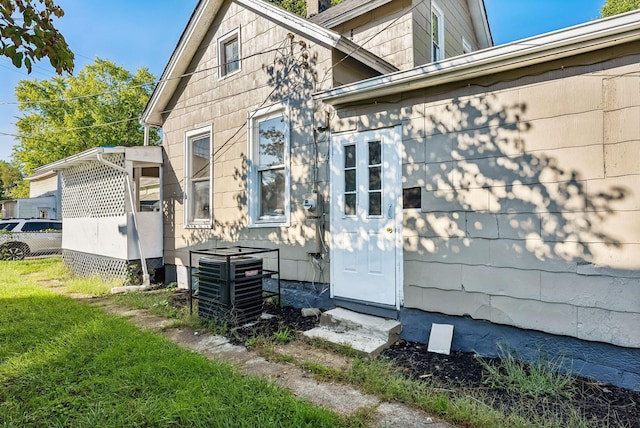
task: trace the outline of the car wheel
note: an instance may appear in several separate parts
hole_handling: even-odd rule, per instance
[[[3,245],[0,249],[0,255],[3,260],[22,260],[29,255],[29,249],[27,245],[23,243],[11,243]]]

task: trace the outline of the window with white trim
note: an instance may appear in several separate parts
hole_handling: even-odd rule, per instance
[[[220,78],[226,77],[226,76],[240,71],[241,67],[241,55],[240,34],[240,30],[239,28],[221,37],[218,41],[219,74]]]
[[[289,125],[288,110],[282,103],[256,111],[249,117],[249,166],[250,170],[248,187],[249,197],[249,224],[253,227],[280,226],[288,224],[290,207],[289,136]]]
[[[445,58],[444,51],[445,47],[444,42],[444,15],[442,11],[436,3],[432,1],[431,6],[431,28],[432,50],[432,61],[439,61]]]
[[[185,217],[184,222],[186,227],[210,227],[212,223],[212,170],[213,166],[211,161],[212,147],[212,126],[186,132],[185,137],[185,171],[184,204]]]

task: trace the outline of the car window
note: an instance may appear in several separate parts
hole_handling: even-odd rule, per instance
[[[34,232],[41,231],[45,230],[49,228],[49,222],[28,222],[28,223],[23,224],[22,231],[27,232]]]
[[[50,222],[48,225],[48,229],[53,230],[62,230],[62,223],[54,222]]]
[[[0,230],[5,230],[9,231],[13,230],[18,223],[16,222],[8,222],[4,223],[0,223]]]

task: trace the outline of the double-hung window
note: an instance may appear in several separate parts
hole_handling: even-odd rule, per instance
[[[185,227],[210,227],[212,223],[212,163],[211,159],[212,149],[212,126],[187,132],[185,139],[185,176],[184,197]]]
[[[239,28],[221,37],[218,42],[219,74],[221,78],[240,71],[241,65],[240,29]]]
[[[289,223],[290,176],[289,169],[289,130],[288,109],[281,104],[255,111],[249,118],[249,162],[250,170],[248,187],[249,193],[249,224],[254,227],[267,226],[283,226]]]
[[[444,42],[444,15],[442,11],[435,2],[431,2],[431,28],[432,50],[432,61],[439,61],[445,58],[444,51],[445,47]]]

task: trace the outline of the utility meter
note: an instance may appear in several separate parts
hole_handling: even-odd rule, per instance
[[[305,198],[303,201],[303,208],[307,211],[312,211],[315,209],[316,205],[316,200],[313,198]]]

